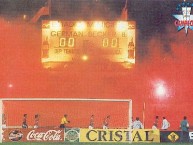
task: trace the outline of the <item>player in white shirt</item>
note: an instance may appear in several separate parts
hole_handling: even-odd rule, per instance
[[[170,124],[165,117],[163,117],[162,124],[162,125],[161,129],[166,130],[170,127]]]
[[[154,130],[157,129],[156,123],[153,123],[152,129]]]
[[[91,115],[90,119],[89,128],[90,129],[94,129],[94,115]]]
[[[143,129],[144,127],[140,120],[139,121],[139,117],[136,117],[136,119],[133,123],[133,129]]]

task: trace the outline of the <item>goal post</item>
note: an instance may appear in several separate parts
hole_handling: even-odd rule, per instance
[[[3,108],[3,100],[1,98],[0,103],[0,143],[2,143],[3,139],[3,127],[1,126],[3,126],[2,122]]]
[[[34,101],[39,103],[40,101],[44,102],[47,101],[52,102],[57,101],[58,103],[63,101],[66,102],[79,102],[84,103],[82,102],[87,102],[92,105],[91,106],[91,108],[93,104],[91,102],[95,103],[95,108],[97,103],[97,105],[99,105],[103,103],[107,103],[105,105],[109,103],[126,103],[128,111],[127,109],[126,113],[127,111],[128,120],[127,125],[127,129],[131,130],[132,122],[132,100],[130,99],[99,99],[81,98],[4,98],[0,99],[0,132],[0,143],[4,142],[3,141],[3,118],[4,110],[6,109],[4,105],[4,102],[16,102],[16,103],[20,101],[23,102],[23,101],[27,102]],[[111,107],[114,108],[114,106]],[[108,105],[107,107],[109,107]],[[25,113],[24,111],[23,113]],[[120,113],[119,111],[118,113]]]

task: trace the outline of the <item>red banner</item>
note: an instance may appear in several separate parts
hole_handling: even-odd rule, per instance
[[[64,131],[63,129],[55,128],[50,128],[48,129],[44,128],[40,128],[38,129],[8,129],[4,130],[3,138],[3,142],[29,142],[27,141],[32,142],[64,142]]]

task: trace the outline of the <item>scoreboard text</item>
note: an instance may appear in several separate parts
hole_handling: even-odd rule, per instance
[[[73,61],[78,60],[78,61],[85,57],[89,59],[90,58],[98,59],[102,58],[114,62],[126,62],[134,64],[135,62],[135,33],[136,27],[134,21],[54,21],[44,20],[42,23],[42,63],[51,62],[69,62]]]

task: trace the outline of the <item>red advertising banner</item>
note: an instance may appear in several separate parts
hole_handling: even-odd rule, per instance
[[[10,129],[12,128],[4,130],[3,137],[3,142],[36,142],[64,142],[64,131],[63,129],[55,128],[48,128],[30,129]]]

